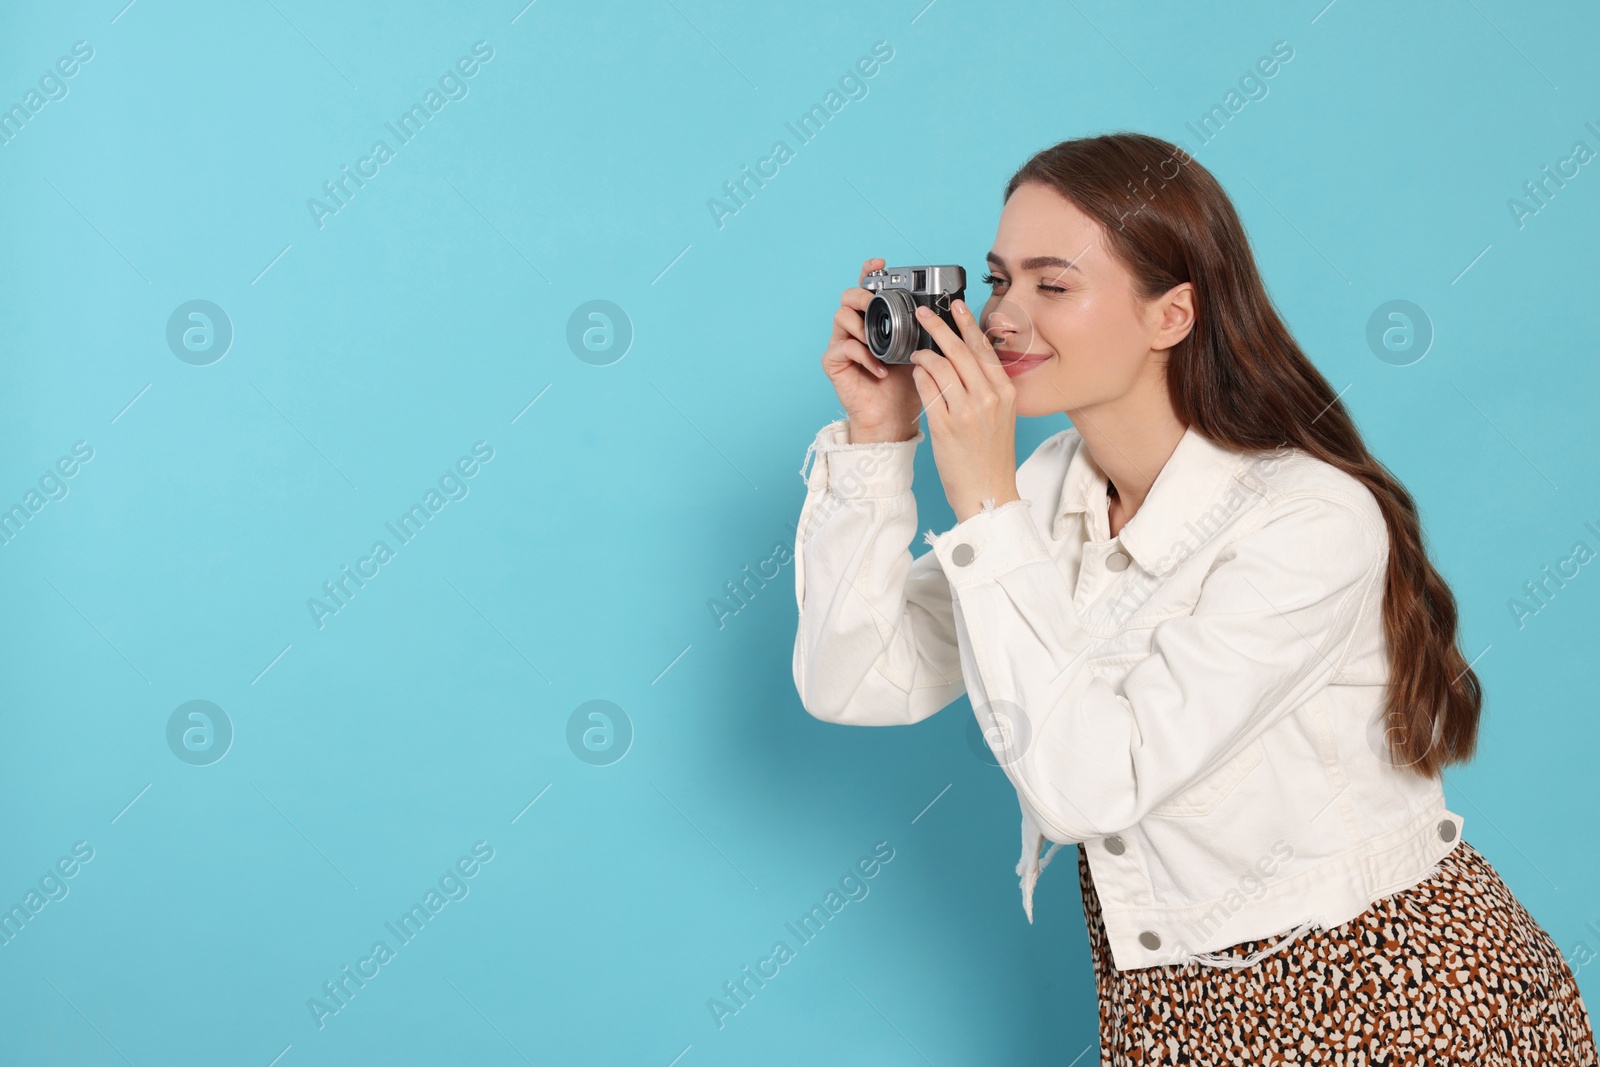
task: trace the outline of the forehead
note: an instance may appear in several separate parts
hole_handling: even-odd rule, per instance
[[[1022,260],[1036,256],[1055,256],[1092,262],[1099,261],[1102,236],[1099,224],[1069,200],[1048,186],[1034,182],[1026,182],[1017,188],[1003,208],[993,248],[1014,269]]]

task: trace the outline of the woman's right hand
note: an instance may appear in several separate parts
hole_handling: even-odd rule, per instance
[[[906,441],[916,436],[922,405],[912,376],[913,364],[887,365],[872,354],[866,343],[864,314],[874,294],[860,285],[869,271],[886,267],[886,261],[876,257],[863,263],[857,286],[844,291],[833,321],[832,335],[821,362],[848,416],[850,443],[881,441]]]

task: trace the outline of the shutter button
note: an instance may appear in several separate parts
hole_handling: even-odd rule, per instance
[[[1440,838],[1446,842],[1450,842],[1455,838],[1456,830],[1455,824],[1450,819],[1445,819],[1440,822],[1438,827]]]
[[[1106,560],[1106,565],[1109,570],[1116,571],[1121,571],[1126,569],[1130,561],[1130,557],[1123,552],[1117,551],[1110,554]]]
[[[964,567],[970,564],[975,557],[975,551],[970,544],[963,543],[957,545],[952,552],[952,561],[958,566]]]
[[[1159,937],[1155,932],[1146,930],[1139,935],[1139,941],[1145,948],[1153,950],[1159,948],[1161,943]]]
[[[1122,838],[1118,835],[1113,834],[1104,839],[1104,844],[1107,851],[1114,855],[1122,855],[1126,850],[1125,843]]]

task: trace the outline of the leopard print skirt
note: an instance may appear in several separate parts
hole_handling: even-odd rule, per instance
[[[1405,1064],[1470,1064],[1474,1067],[1597,1067],[1596,1039],[1572,972],[1548,933],[1530,916],[1482,854],[1462,839],[1429,876],[1414,887],[1380,899],[1355,918],[1331,930],[1313,929],[1287,947],[1243,968],[1214,967],[1195,962],[1117,972],[1112,964],[1096,889],[1081,845],[1078,864],[1099,1000],[1101,1067],[1166,1064],[1219,1065],[1315,1064],[1378,1067]],[[1221,949],[1216,955],[1238,958],[1273,944],[1276,936]]]

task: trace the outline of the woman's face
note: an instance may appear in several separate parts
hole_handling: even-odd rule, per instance
[[[1166,403],[1165,351],[1187,334],[1193,322],[1193,286],[1185,283],[1146,305],[1137,298],[1133,278],[1106,247],[1100,225],[1052,188],[1039,182],[1024,182],[1005,203],[989,263],[992,294],[982,308],[981,321],[1016,389],[1016,413],[1024,417],[1066,412],[1072,416],[1126,399]]]

